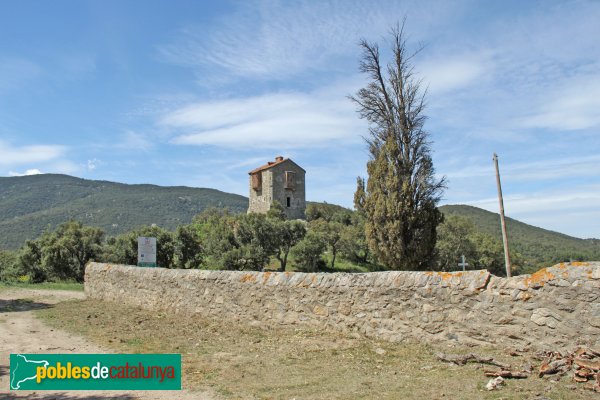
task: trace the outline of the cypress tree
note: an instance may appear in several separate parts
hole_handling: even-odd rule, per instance
[[[436,228],[443,218],[437,207],[445,185],[445,178],[437,179],[432,161],[429,135],[424,129],[425,93],[420,89],[421,81],[416,79],[413,73],[412,59],[416,53],[408,54],[402,26],[392,30],[392,48],[393,60],[382,68],[378,44],[363,40],[360,44],[363,51],[359,70],[366,74],[369,80],[367,85],[350,98],[357,104],[360,117],[369,121],[369,135],[365,137],[370,155],[367,165],[368,180],[365,187],[364,180],[358,179],[354,203],[361,204],[366,218],[365,229],[370,249],[381,263],[392,269],[426,269],[432,265],[436,240]]]

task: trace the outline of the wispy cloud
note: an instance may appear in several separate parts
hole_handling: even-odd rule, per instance
[[[486,76],[490,76],[493,72],[494,67],[487,52],[483,52],[480,54],[464,53],[459,55],[454,55],[447,57],[441,57],[437,56],[426,60],[417,65],[417,69],[419,76],[423,77],[423,83],[428,86],[428,91],[434,95],[450,92],[455,96],[460,89],[471,86],[476,84],[480,85]]]
[[[277,79],[304,72],[308,69],[322,68],[331,57],[345,53],[350,46],[355,46],[361,27],[368,26],[372,28],[383,27],[388,28],[387,18],[380,8],[360,2],[351,1],[337,2],[291,2],[265,1],[258,4],[245,3],[233,13],[219,20],[210,30],[200,27],[189,26],[182,30],[180,38],[174,44],[164,45],[159,48],[162,55],[169,62],[187,66],[205,66],[218,67],[233,75],[258,78]]]
[[[88,159],[87,162],[87,169],[88,171],[92,171],[96,170],[96,169],[101,162],[101,161],[95,158],[93,159]]]
[[[544,93],[544,98],[539,100],[539,105],[532,115],[526,116],[521,120],[522,126],[529,128],[543,128],[555,130],[577,130],[600,127],[600,82],[600,73],[584,73],[558,83],[556,87],[550,89]],[[600,65],[596,64],[594,68],[596,72],[600,69]]]
[[[579,237],[600,237],[600,231],[595,216],[600,215],[597,205],[600,204],[600,185],[575,185],[567,189],[558,190],[554,189],[536,191],[532,192],[512,194],[504,197],[504,204],[507,215],[523,222]],[[498,198],[488,198],[465,203],[498,213]]]
[[[195,103],[167,114],[161,119],[160,124],[177,132],[177,136],[171,141],[176,144],[189,145],[213,145],[231,148],[242,148],[246,147],[283,149],[318,146],[337,140],[344,139],[345,145],[359,140],[362,126],[357,120],[353,106],[345,96],[349,93],[331,93],[319,91],[310,93],[289,92],[285,93],[275,93],[259,96]]]
[[[266,1],[239,3],[235,11],[204,26],[188,26],[182,29],[175,41],[158,47],[162,59],[169,63],[202,69],[202,79],[221,81],[238,77],[262,80],[280,80],[290,77],[317,71],[328,71],[339,66],[339,60],[356,59],[358,41],[362,38],[379,41],[386,35],[391,27],[407,16],[413,37],[417,41],[428,36],[426,27],[435,29],[449,23],[467,2],[455,2],[451,5],[444,1],[431,1],[425,5],[420,1],[405,1],[383,0],[374,4],[358,0],[308,1]]]
[[[6,142],[0,141],[0,166],[8,166],[45,162],[55,160],[64,155],[67,149],[65,146],[57,145],[40,145],[14,146]]]
[[[11,91],[20,89],[22,85],[23,85],[42,75],[44,70],[39,66],[31,61],[19,58],[0,58],[0,95]]]
[[[147,151],[154,147],[154,143],[146,136],[142,134],[135,132],[131,130],[127,130],[123,135],[120,141],[114,145],[116,148],[121,149],[133,151]]]
[[[569,178],[596,177],[600,176],[598,169],[598,165],[600,165],[600,155],[565,156],[557,159],[554,158],[545,160],[530,162],[522,162],[515,164],[511,164],[502,166],[502,176],[507,179],[514,181],[529,181],[556,180],[564,178]],[[490,162],[486,165],[470,165],[463,169],[447,171],[446,173],[450,179],[469,179],[494,175],[494,170],[490,157]]]

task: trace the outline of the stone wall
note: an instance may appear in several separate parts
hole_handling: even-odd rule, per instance
[[[533,274],[501,279],[485,271],[474,271],[447,273],[429,272],[382,272],[363,274],[335,273],[287,273],[187,270],[175,270],[89,263],[85,275],[85,292],[88,297],[147,309],[229,320],[258,325],[275,324],[290,325],[301,324],[357,332],[369,336],[391,341],[415,340],[442,341],[464,344],[493,344],[507,346],[526,346],[560,348],[571,347],[577,343],[600,346],[600,263],[580,263],[560,264]]]

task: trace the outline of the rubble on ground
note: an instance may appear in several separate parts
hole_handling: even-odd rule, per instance
[[[539,367],[528,365],[523,368],[515,368],[508,364],[500,362],[490,357],[484,357],[471,353],[464,355],[455,355],[442,353],[436,354],[439,360],[459,365],[465,365],[470,361],[476,363],[494,365],[499,369],[484,369],[484,376],[493,378],[486,385],[487,390],[499,389],[506,379],[526,379],[535,375],[539,378],[544,378],[556,381],[567,378],[579,384],[583,384],[586,389],[600,393],[600,351],[580,346],[573,351],[564,353],[552,351],[542,351],[534,354],[533,359],[540,362]],[[523,351],[512,350],[506,353],[514,357],[519,357]]]

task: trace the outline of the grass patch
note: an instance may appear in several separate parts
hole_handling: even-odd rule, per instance
[[[35,289],[52,290],[84,291],[84,287],[83,283],[67,282],[47,282],[39,283],[31,284],[33,283],[11,282],[0,282],[0,290],[4,289],[15,288]]]
[[[59,302],[54,308],[37,311],[37,315],[54,327],[83,335],[102,346],[117,352],[144,353],[182,353],[183,384],[185,388],[201,390],[208,388],[225,398],[292,399],[388,399],[409,398],[514,399],[543,397],[553,399],[587,399],[591,394],[564,377],[560,383],[534,377],[524,380],[509,380],[501,391],[489,392],[483,389],[488,380],[483,374],[483,368],[476,364],[455,366],[437,361],[435,354],[440,351],[456,353],[478,352],[483,355],[488,354],[519,367],[528,363],[537,364],[529,355],[513,358],[501,351],[490,348],[449,349],[445,347],[420,344],[395,344],[303,327],[285,328],[271,326],[253,327],[222,321],[206,320],[199,317],[184,317],[158,312],[151,312],[93,300]]]

